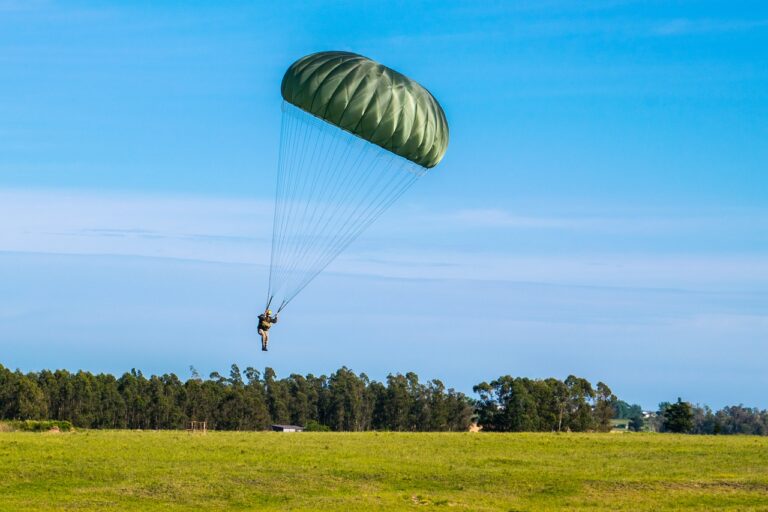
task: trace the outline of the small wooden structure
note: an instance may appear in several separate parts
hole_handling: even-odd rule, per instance
[[[190,421],[190,425],[187,431],[191,433],[196,433],[207,434],[207,421]]]
[[[282,425],[276,424],[271,426],[272,430],[276,432],[303,432],[305,427],[293,425]]]

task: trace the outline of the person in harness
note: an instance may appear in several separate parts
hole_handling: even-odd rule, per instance
[[[258,316],[259,321],[258,328],[258,333],[262,339],[262,351],[268,351],[268,346],[269,336],[268,332],[272,325],[278,322],[278,316],[276,315],[272,318],[272,310],[267,309],[264,313]]]

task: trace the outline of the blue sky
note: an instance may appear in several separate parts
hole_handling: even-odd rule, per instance
[[[271,2],[62,2],[0,0],[0,364],[27,370],[60,367],[119,372],[134,366],[152,372],[225,369],[231,364],[275,367],[279,374],[332,371],[343,364],[381,380],[390,371],[413,371],[468,392],[476,382],[505,374],[538,377],[577,375],[607,382],[622,398],[648,406],[678,397],[718,406],[734,402],[767,407],[768,299],[768,5],[761,2],[345,2],[281,5]],[[452,132],[445,162],[424,178],[287,309],[267,357],[256,351],[253,317],[266,285],[280,115],[279,81],[288,64],[306,53],[330,49],[350,50],[372,57],[422,82],[445,106]]]

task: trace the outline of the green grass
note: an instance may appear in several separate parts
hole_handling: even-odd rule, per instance
[[[441,509],[477,511],[570,510],[768,510],[768,438],[682,436],[650,434],[488,434],[304,433],[298,434],[213,432],[203,435],[180,432],[82,431],[66,434],[0,433],[0,511],[48,510],[380,510]]]

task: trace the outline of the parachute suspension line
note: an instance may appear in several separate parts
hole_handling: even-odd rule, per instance
[[[275,283],[279,282],[279,276],[276,275],[281,268],[276,264],[280,259],[286,240],[285,233],[290,227],[290,221],[293,217],[292,213],[297,201],[294,199],[299,195],[298,190],[303,183],[298,178],[303,162],[304,153],[297,155],[299,151],[299,144],[306,139],[308,126],[304,123],[299,123],[294,115],[286,115],[287,104],[283,103],[282,125],[288,127],[281,133],[280,150],[278,168],[278,183],[276,195],[272,243],[273,247],[270,269],[269,294],[274,297]]]
[[[300,285],[296,293],[302,289],[321,271],[363,231],[395,200],[415,181],[416,177],[403,172],[399,168],[380,173],[380,178],[376,180],[374,186],[369,188],[367,194],[360,198],[353,212],[345,210],[341,216],[346,219],[339,229],[335,242],[324,251],[317,255],[314,261],[306,267],[317,271],[310,270],[306,271],[303,279],[299,280]],[[391,175],[384,185],[381,178],[386,178],[387,174]],[[289,299],[293,299],[294,294]]]
[[[319,140],[315,137],[313,141],[307,139],[312,135],[306,135],[306,130],[307,126],[305,124],[297,123],[295,118],[291,117],[295,124],[299,124],[303,129],[304,134],[295,139],[292,152],[287,154],[287,159],[289,162],[296,161],[296,164],[291,166],[291,170],[298,176],[294,179],[289,193],[285,199],[289,204],[290,208],[283,219],[282,228],[282,232],[277,235],[280,241],[280,249],[285,247],[286,242],[292,241],[283,236],[283,232],[287,232],[289,236],[294,232],[298,231],[298,227],[293,225],[303,217],[300,214],[302,206],[306,210],[306,204],[302,205],[300,199],[306,195],[303,192],[311,175],[309,172],[302,173],[304,160],[306,157],[306,152],[299,151],[298,144],[302,142],[302,138],[307,141],[306,147],[312,147],[312,154],[316,153]],[[277,255],[285,257],[279,250]],[[278,272],[282,270],[278,266]],[[279,276],[277,281],[280,282]]]
[[[285,165],[285,161],[283,156],[286,151],[286,146],[294,140],[292,133],[295,127],[285,116],[281,116],[281,128],[278,167],[278,173],[276,183],[276,187],[274,213],[271,250],[271,262],[275,262],[275,256],[279,239],[278,233],[281,228],[278,222],[282,220],[281,214],[285,204],[280,200],[284,195],[284,190],[286,179],[284,169]],[[274,266],[270,264],[267,310],[274,298],[273,292]]]
[[[382,214],[418,179],[418,176],[412,176],[405,184],[401,185],[398,191],[384,202],[378,209],[368,216],[366,220],[358,226],[353,231],[347,232],[345,237],[339,241],[337,245],[325,254],[319,260],[321,263],[317,265],[317,269],[304,277],[296,291],[291,294],[285,301],[285,306],[299,293],[321,272],[334,260],[336,256],[345,249]]]
[[[317,163],[311,166],[307,173],[312,175],[312,184],[306,194],[302,196],[305,200],[301,212],[297,214],[300,220],[294,231],[301,236],[308,237],[313,233],[311,226],[320,206],[322,200],[326,197],[328,185],[333,183],[334,177],[343,166],[341,162],[346,161],[351,146],[347,144],[339,156],[337,150],[339,142],[343,141],[343,137],[333,137],[332,132],[322,131],[315,139],[316,144],[322,137],[323,141],[322,146],[326,147]],[[289,274],[301,260],[302,253],[308,245],[306,240],[298,240],[293,244],[292,251],[285,255],[286,261],[294,261],[293,265],[284,270]],[[330,169],[330,172],[313,172],[318,170],[325,170]],[[334,158],[329,162],[329,158]]]
[[[342,198],[336,201],[333,199],[338,195],[337,192],[344,190],[343,186],[336,185],[333,196],[326,201],[326,206],[331,205],[335,217],[342,219],[347,218],[347,210],[340,210],[344,205],[348,205],[349,200],[348,196],[359,196],[360,190],[359,179],[347,190]],[[306,230],[309,235],[309,240],[305,241],[299,249],[297,246],[297,251],[300,250],[299,254],[294,253],[289,256],[293,263],[286,272],[291,273],[301,263],[308,250],[314,247],[319,239],[325,234],[326,228],[319,232],[313,224],[312,229]],[[367,177],[375,167],[373,161],[364,172],[357,172],[363,178]],[[333,219],[330,216],[326,222],[326,226]],[[341,165],[336,169],[344,169]],[[354,172],[354,166],[350,170]]]
[[[286,135],[287,124],[285,116],[281,117],[280,147],[279,151],[278,172],[275,189],[276,189],[275,195],[276,199],[273,218],[273,224],[271,250],[271,255],[270,262],[274,261],[275,257],[276,235],[279,215],[280,217],[281,205],[277,201],[281,196],[281,185],[284,180],[280,179],[283,177],[282,169],[284,162],[282,158],[283,150],[283,146],[289,138]],[[267,296],[267,304],[265,309],[268,310],[273,299],[272,290],[273,268],[270,264],[269,281]]]
[[[283,182],[282,189],[278,191],[276,196],[275,213],[277,220],[277,226],[273,233],[273,239],[275,246],[275,252],[272,257],[272,263],[270,267],[270,274],[274,276],[270,283],[270,294],[274,295],[274,284],[279,281],[279,276],[274,275],[281,269],[274,263],[279,261],[286,243],[285,233],[291,229],[290,221],[294,218],[293,211],[296,206],[297,199],[300,195],[300,189],[304,183],[301,179],[301,169],[303,165],[304,153],[299,151],[300,146],[307,137],[308,125],[298,122],[295,116],[287,116],[285,110],[287,106],[283,103],[283,121],[290,126],[285,135],[288,141],[281,141],[280,163],[278,167],[279,176],[278,180]]]
[[[349,152],[345,151],[345,158],[336,159],[334,155],[330,155],[333,170],[329,173],[321,167],[319,174],[327,178],[327,183],[324,189],[329,190],[330,194],[324,193],[315,198],[308,196],[305,202],[308,206],[311,202],[314,207],[309,215],[304,215],[303,221],[296,231],[300,237],[293,246],[293,250],[287,253],[285,259],[288,263],[284,270],[284,275],[291,275],[298,268],[306,267],[306,261],[301,257],[316,244],[312,243],[322,236],[312,225],[312,217],[317,217],[316,213],[321,204],[325,202],[323,210],[338,214],[339,210],[338,204],[334,200],[338,191],[343,189],[343,183],[339,183],[339,178],[343,177],[346,171],[344,163]],[[333,137],[338,141],[340,137]],[[324,218],[320,215],[319,219]]]
[[[285,242],[284,234],[290,226],[289,222],[293,217],[292,213],[296,202],[294,198],[298,195],[299,186],[304,184],[297,177],[300,173],[303,162],[304,153],[299,153],[300,157],[296,163],[296,155],[299,151],[299,145],[306,137],[307,126],[297,122],[294,117],[288,117],[293,129],[289,135],[290,143],[284,153],[282,145],[280,159],[283,167],[278,169],[279,174],[287,174],[284,178],[285,183],[283,192],[276,195],[276,206],[281,205],[280,222],[277,232],[273,232],[273,239],[277,238],[277,247],[276,254],[279,258]],[[283,118],[286,119],[284,103]],[[271,264],[271,272],[275,266]],[[288,167],[287,173],[284,168]],[[300,128],[301,132],[297,133]],[[283,212],[287,207],[287,211]]]
[[[284,101],[274,218],[268,299],[268,304],[280,302],[278,313],[417,180],[427,169],[347,132]]]

